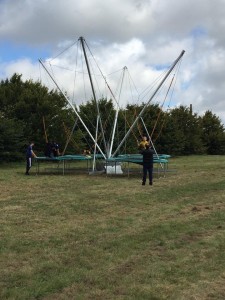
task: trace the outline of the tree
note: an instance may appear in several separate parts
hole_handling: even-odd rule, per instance
[[[144,113],[133,128],[124,144],[126,149],[126,153],[137,153],[137,144],[143,136],[147,136],[150,135],[153,142],[158,134],[161,125],[161,121],[158,117],[160,113],[160,109],[158,104],[148,105],[145,109]],[[123,138],[125,134],[130,128],[144,107],[145,103],[140,104],[142,105],[127,104],[125,111],[123,109],[119,119],[121,127],[120,131],[123,132],[123,136],[120,138]]]
[[[114,110],[112,99],[108,100],[104,98],[98,100],[98,104],[101,120],[102,126],[104,133],[106,144],[109,144],[110,142],[112,130],[112,125],[114,120],[115,112],[115,108]],[[86,103],[79,106],[80,114],[81,117],[84,122],[92,135],[95,139],[96,132],[96,128],[97,120],[98,113],[96,103],[94,99],[92,99]],[[83,140],[86,144],[87,148],[93,149],[94,143],[87,132],[85,130],[83,126],[79,122],[79,126],[83,133]],[[104,148],[103,135],[102,136],[100,123],[99,121],[98,128],[98,143],[102,150]]]
[[[45,136],[43,122],[43,117],[44,117],[46,128],[46,132],[49,140],[56,140],[61,145],[65,144],[66,138],[63,128],[63,121],[70,127],[74,118],[72,110],[67,107],[67,102],[61,94],[55,90],[49,91],[47,87],[42,86],[40,82],[34,82],[30,80],[23,82],[20,75],[14,74],[10,80],[1,81],[0,90],[0,103],[1,105],[0,110],[5,119],[10,119],[17,120],[23,124],[23,136],[27,141],[32,140],[34,141],[38,151],[43,151],[45,142]]]
[[[200,123],[199,119],[197,115],[192,113],[189,108],[182,106],[178,108],[172,109],[168,114],[166,118],[166,123],[164,127],[163,133],[160,139],[160,142],[163,152],[179,155],[200,154],[204,153],[204,149],[203,144],[201,138],[201,130]]]
[[[14,74],[10,79],[2,80],[0,84],[0,160],[18,159],[22,155],[23,149],[23,145],[30,140],[34,141],[36,146],[35,150],[40,156],[43,152],[47,135],[48,141],[55,140],[64,150],[70,131],[72,130],[76,117],[72,109],[68,107],[65,97],[59,92],[55,90],[50,90],[39,82],[33,82],[32,80],[22,81],[22,75]],[[142,117],[144,124],[140,118],[131,131],[129,135],[118,153],[137,153],[137,142],[145,135],[149,133],[158,152],[178,155],[199,154],[203,153],[212,154],[225,154],[225,136],[224,127],[218,117],[209,110],[201,117],[194,113],[188,108],[184,106],[172,109],[168,112],[162,111],[158,104],[153,104],[147,106]],[[119,111],[112,153],[114,152],[143,108],[145,104],[143,103],[139,105],[128,105]],[[98,100],[98,104],[107,148],[111,143],[114,120],[116,111],[111,100],[103,98]],[[80,121],[78,120],[67,149],[66,153],[81,153],[85,148],[93,150],[94,143]],[[94,138],[96,134],[97,110],[96,102],[92,99],[85,104],[80,105],[78,109],[83,120]],[[99,122],[98,137],[98,143],[103,151],[105,151],[101,129]]]
[[[25,146],[25,140],[23,134],[23,125],[22,123],[17,121],[18,120],[8,119],[4,118],[4,116],[0,115],[0,162],[7,161],[13,161],[22,159],[24,157],[25,149],[24,144]]]
[[[206,149],[206,153],[209,154],[225,154],[225,136],[224,127],[219,118],[214,114],[211,111],[207,110],[204,115],[200,118],[202,131],[202,138],[201,136],[204,145]]]

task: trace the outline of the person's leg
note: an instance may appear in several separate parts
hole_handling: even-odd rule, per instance
[[[32,162],[30,157],[28,158],[26,158],[26,175],[29,175],[29,171],[31,167],[31,162]]]
[[[148,169],[149,177],[149,184],[152,185],[153,183],[153,168],[152,167]]]
[[[143,166],[143,176],[142,185],[145,185],[146,181],[147,173],[147,168],[144,164]]]

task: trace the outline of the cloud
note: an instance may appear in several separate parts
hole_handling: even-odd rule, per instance
[[[33,1],[21,0],[14,2],[6,0],[0,4],[1,12],[1,19],[0,38],[12,38],[18,41],[22,41],[32,43],[40,43],[57,42],[63,39],[71,39],[80,35],[84,35],[90,39],[116,40],[117,41],[126,40],[133,37],[135,32],[138,34],[142,26],[143,22],[149,22],[149,15],[151,15],[151,11],[149,8],[149,1],[131,1],[127,0],[123,1],[114,0],[104,1],[98,0],[92,1],[88,0],[78,1],[69,0],[65,1],[59,0],[52,1],[48,0]]]
[[[194,1],[166,0],[110,0],[106,1],[98,0],[67,1],[59,0],[52,1],[48,0],[33,1],[29,0],[2,0],[0,4],[0,42],[9,41],[11,46],[16,45],[24,45],[31,49],[48,49],[48,58],[52,58],[70,44],[75,43],[80,36],[84,36],[105,76],[126,66],[137,88],[137,93],[143,90],[152,82],[173,62],[183,49],[186,51],[182,61],[174,97],[173,105],[188,105],[193,104],[193,110],[202,113],[208,109],[219,115],[225,123],[225,103],[224,99],[225,81],[224,63],[225,53],[225,23],[224,19],[225,9],[225,0],[217,0],[216,3],[209,0]],[[26,55],[13,57],[6,62],[0,56],[1,68],[1,79],[16,72],[22,73],[24,79],[33,77],[35,79],[40,77],[39,64],[26,50]],[[58,72],[59,80],[64,88],[69,94],[74,93],[74,83],[70,84],[70,76],[60,70]],[[68,52],[67,57],[58,57],[56,63],[67,68],[76,66],[71,64],[74,53]],[[116,91],[120,76],[115,73],[114,79],[112,74],[108,79]],[[81,83],[75,87],[81,92]],[[78,92],[80,100],[85,96]]]
[[[24,80],[31,80],[29,79],[36,81],[40,79],[40,74],[38,64],[38,62],[34,63],[29,58],[26,58],[14,61],[13,61],[6,63],[1,63],[0,66],[1,70],[0,75],[1,78],[9,78],[15,73],[22,74],[23,81]]]

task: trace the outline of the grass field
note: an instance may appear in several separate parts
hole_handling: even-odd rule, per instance
[[[24,165],[20,164],[0,165],[0,299],[147,299],[225,299],[225,156],[192,156],[171,159],[169,168],[177,171],[168,173],[165,178],[154,179],[154,186],[141,186],[140,176],[122,177],[91,176],[82,174],[52,175],[43,174],[36,176],[34,166],[30,176],[24,176]]]

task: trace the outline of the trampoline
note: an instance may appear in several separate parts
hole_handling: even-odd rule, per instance
[[[50,168],[58,172],[62,172],[63,175],[70,170],[71,172],[70,164],[72,161],[81,162],[86,162],[86,164],[82,164],[82,172],[88,174],[99,173],[97,172],[103,173],[115,175],[122,174],[126,173],[122,170],[121,166],[124,162],[128,164],[127,172],[129,177],[131,169],[130,166],[131,164],[142,165],[143,157],[141,154],[131,154],[119,155],[116,157],[112,157],[105,159],[100,153],[97,157],[97,164],[99,164],[100,168],[96,173],[92,171],[92,166],[94,157],[92,155],[88,156],[82,155],[67,155],[55,157],[39,157],[35,158],[36,164],[36,174],[40,173],[41,164],[48,163],[56,163],[56,168]],[[161,172],[165,176],[168,166],[170,155],[164,154],[154,155],[153,161],[155,172],[159,175]]]
[[[59,170],[62,169],[62,173],[64,176],[66,169],[67,171],[69,167],[69,163],[72,161],[86,161],[86,167],[83,169],[86,169],[88,173],[90,171],[91,165],[90,161],[94,160],[93,159],[91,156],[79,155],[63,155],[65,156],[51,157],[37,157],[35,158],[36,164],[36,174],[39,174],[40,172],[40,167],[41,163],[55,163],[57,164],[57,168],[54,168]],[[60,169],[60,164],[63,167],[61,168]]]

